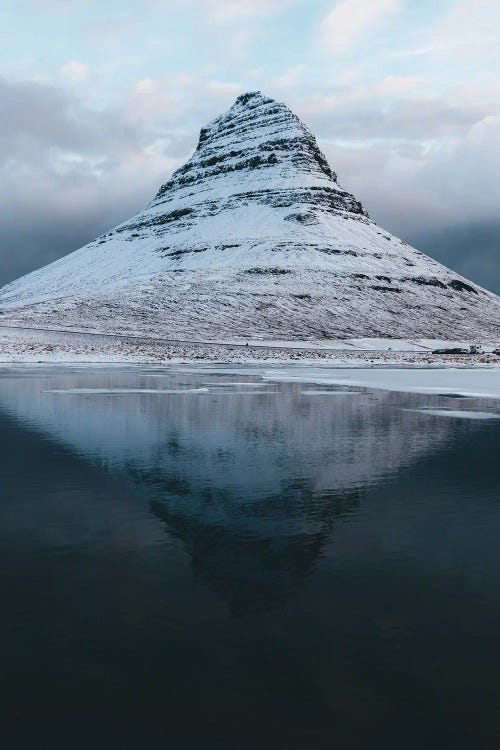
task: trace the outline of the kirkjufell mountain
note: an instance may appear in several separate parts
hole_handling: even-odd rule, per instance
[[[159,335],[174,338],[205,338],[304,339],[358,337],[495,339],[500,333],[500,298],[453,272],[390,234],[371,220],[361,203],[341,186],[309,129],[286,106],[256,91],[239,96],[229,110],[202,129],[195,153],[161,188],[145,210],[73,253],[4,287],[0,292],[2,321]]]

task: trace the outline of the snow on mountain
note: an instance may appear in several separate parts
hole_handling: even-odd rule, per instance
[[[496,339],[500,332],[500,298],[478,287],[385,231],[369,218],[361,203],[341,187],[310,131],[287,107],[256,91],[240,96],[230,109],[202,130],[196,152],[160,189],[147,209],[77,251],[0,289],[1,320],[11,323],[30,323],[111,331],[155,333],[175,337],[237,337],[295,339],[353,337],[423,337]]]

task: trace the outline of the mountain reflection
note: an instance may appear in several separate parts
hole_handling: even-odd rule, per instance
[[[401,468],[443,446],[457,427],[451,420],[432,420],[432,429],[422,430],[421,416],[396,407],[417,402],[418,396],[397,396],[384,392],[327,397],[303,397],[303,386],[288,383],[264,388],[267,393],[249,393],[242,385],[220,388],[211,385],[208,393],[170,394],[62,393],[66,389],[160,388],[164,390],[203,386],[205,382],[228,384],[232,376],[168,373],[125,371],[20,373],[2,377],[0,396],[1,409],[30,430],[40,432],[109,473],[125,475],[145,494],[155,518],[160,519],[169,535],[180,541],[190,557],[193,573],[216,589],[234,613],[260,611],[283,601],[302,577],[312,574],[328,543],[334,540],[336,521],[355,513],[370,488],[393,477]],[[100,511],[81,507],[81,523],[91,523],[90,514]],[[248,374],[247,379],[255,383],[259,377]]]

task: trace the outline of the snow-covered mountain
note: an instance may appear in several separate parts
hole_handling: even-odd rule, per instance
[[[284,339],[331,338],[361,336],[467,338],[494,339],[500,333],[500,299],[397,239],[370,219],[359,201],[341,187],[308,128],[287,107],[256,91],[240,96],[227,112],[202,129],[196,152],[159,191],[145,210],[79,250],[0,289],[1,320],[111,331],[138,331],[176,337],[239,337]]]

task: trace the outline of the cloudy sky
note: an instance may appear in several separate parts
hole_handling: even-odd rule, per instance
[[[258,89],[287,103],[312,128],[342,184],[357,195],[375,221],[487,288],[500,292],[500,0],[0,0],[0,170],[2,190],[0,217],[0,285],[84,244],[144,206],[172,171],[191,155],[201,126],[231,105],[238,93]]]

